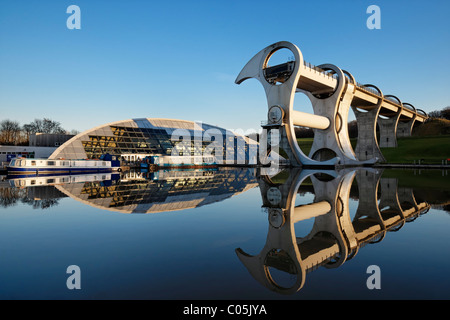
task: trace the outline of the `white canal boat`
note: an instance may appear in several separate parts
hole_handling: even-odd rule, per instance
[[[62,159],[58,160],[38,159],[17,158],[12,160],[7,168],[7,175],[14,175],[26,176],[35,175],[67,175],[76,174],[97,173],[117,171],[120,171],[120,162],[111,160],[66,160]]]

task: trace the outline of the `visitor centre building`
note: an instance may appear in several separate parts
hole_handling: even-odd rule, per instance
[[[205,162],[223,164],[256,164],[258,142],[246,136],[237,134],[229,130],[199,122],[171,119],[140,118],[120,121],[99,126],[81,133],[68,140],[50,155],[49,159],[99,159],[102,155],[109,154],[115,156],[124,161],[138,161],[150,156],[157,156],[167,162],[175,160],[179,163],[189,163],[200,164]]]

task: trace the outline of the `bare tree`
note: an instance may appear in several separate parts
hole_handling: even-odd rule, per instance
[[[26,145],[29,140],[29,135],[37,133],[60,134],[67,134],[66,130],[62,128],[60,123],[56,121],[46,118],[42,119],[36,119],[30,123],[21,126],[18,121],[15,121],[7,119],[0,121],[0,144],[9,145]]]
[[[442,110],[441,111],[441,117],[445,119],[450,120],[450,106],[448,106]]]
[[[25,135],[27,141],[29,141],[29,138],[32,133],[33,133],[33,129],[32,125],[28,124],[26,124],[22,126],[22,130]]]
[[[70,129],[70,132],[67,132],[72,135],[77,135],[81,132],[79,130],[73,129],[71,131]]]
[[[21,129],[19,122],[7,119],[0,122],[0,143],[2,144],[9,145],[13,145],[18,143],[19,137]]]
[[[435,111],[428,112],[428,116],[431,118],[441,118],[441,111],[437,110],[433,110]]]
[[[30,123],[23,126],[25,131],[25,127],[28,134],[40,133],[57,134],[62,134],[66,133],[66,130],[64,130],[59,122],[46,118],[42,119],[36,119]]]

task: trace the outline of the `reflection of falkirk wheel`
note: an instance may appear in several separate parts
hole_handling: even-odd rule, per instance
[[[237,256],[254,278],[264,286],[273,291],[283,294],[293,294],[303,287],[307,273],[320,267],[335,268],[354,257],[363,246],[380,242],[384,239],[387,231],[397,231],[407,222],[412,221],[431,207],[425,202],[418,202],[413,195],[413,190],[409,188],[397,188],[397,179],[381,178],[383,170],[371,168],[346,169],[337,171],[331,170],[304,170],[297,168],[292,168],[285,183],[274,183],[273,175],[259,175],[258,179],[264,208],[268,210],[269,227],[265,245],[258,255],[249,255],[240,248],[236,249]],[[295,206],[295,201],[300,187],[307,177],[311,179],[315,195],[313,203]],[[295,224],[314,217],[314,223],[308,235],[301,237],[295,235]],[[358,189],[358,206],[352,220],[350,210],[349,201],[352,184],[356,178]],[[286,284],[279,281],[280,271],[290,275],[292,281]],[[382,196],[379,200],[380,191]]]
[[[345,171],[341,172],[292,169],[286,182],[280,185],[272,183],[267,176],[260,177],[260,188],[264,207],[268,209],[269,229],[264,248],[258,255],[252,256],[246,253],[241,249],[236,249],[236,253],[241,261],[256,280],[271,290],[284,294],[291,294],[301,289],[304,285],[306,273],[320,265],[330,268],[337,267],[346,261],[348,254],[348,246],[340,227],[339,219],[335,212],[339,211],[344,215],[343,210],[348,211],[349,192],[354,175],[354,171]],[[294,206],[298,188],[308,176],[312,179],[316,197],[315,202],[307,205]],[[308,237],[302,238],[296,238],[294,224],[310,218],[315,218],[313,229]],[[290,273],[296,277],[295,282],[286,286],[278,283],[270,273],[270,267]],[[333,179],[321,183],[322,174]]]
[[[410,134],[415,121],[424,122],[428,116],[413,107],[408,109],[393,96],[384,96],[375,86],[358,84],[350,73],[331,64],[325,64],[315,67],[304,62],[302,54],[298,47],[289,42],[283,41],[269,46],[257,53],[243,68],[235,81],[238,85],[247,79],[254,78],[260,81],[265,90],[268,106],[268,119],[264,129],[280,129],[280,146],[288,156],[291,166],[337,165],[352,166],[371,164],[383,159],[376,137],[376,127],[379,116],[394,112],[397,116],[388,121],[380,121],[380,133],[383,139],[386,134],[390,136],[384,139],[391,141],[387,147],[396,146],[397,124],[401,115],[405,124],[401,124],[403,136]],[[296,138],[294,126],[308,127],[314,129],[314,140],[309,155],[305,155],[298,145]],[[348,132],[348,113],[351,106],[355,112],[358,123],[358,141],[356,154],[351,145]],[[293,110],[295,92],[301,92],[308,96],[313,106],[314,114]],[[296,60],[274,66],[269,66],[269,61],[273,54],[280,49],[289,49]],[[382,140],[380,144],[384,146],[385,142]],[[385,128],[385,122],[389,127]]]

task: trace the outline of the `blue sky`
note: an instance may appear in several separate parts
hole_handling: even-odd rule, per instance
[[[351,72],[358,82],[376,84],[386,94],[392,94],[426,111],[440,109],[450,105],[450,1],[381,1],[377,0],[297,1],[180,1],[96,0],[12,1],[0,0],[0,120],[7,118],[25,124],[36,118],[46,117],[60,122],[65,129],[85,130],[108,122],[139,117],[173,118],[200,121],[232,129],[258,129],[267,112],[265,96],[261,85],[255,80],[236,85],[234,80],[241,69],[252,56],[268,45],[283,40],[296,44],[302,52],[305,60],[314,64],[331,63]],[[66,27],[67,7],[73,3],[81,8],[81,30],[70,30]],[[367,7],[373,3],[381,8],[381,30],[370,30],[366,27]],[[309,102],[299,96],[296,109],[311,110]]]

